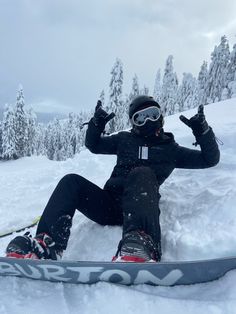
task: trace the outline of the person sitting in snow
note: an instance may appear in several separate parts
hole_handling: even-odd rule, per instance
[[[175,168],[194,169],[208,168],[214,166],[219,162],[220,154],[214,134],[205,119],[203,106],[199,106],[198,113],[190,119],[180,115],[181,121],[191,128],[196,139],[196,143],[200,145],[201,150],[191,149],[180,146],[175,142],[173,134],[163,131],[164,119],[159,105],[151,96],[137,96],[129,105],[129,117],[132,127],[131,131],[123,131],[107,136],[103,135],[106,124],[112,116],[102,109],[101,100],[97,104],[94,116],[89,122],[86,134],[85,145],[94,154],[110,154],[117,155],[117,161],[111,176],[102,189],[82,176],[75,174],[68,174],[61,179],[51,196],[42,215],[38,225],[35,237],[31,237],[28,233],[22,236],[18,236],[11,241],[7,247],[6,252],[7,257],[45,259],[59,259],[67,246],[73,217],[76,209],[93,221],[101,225],[123,225],[123,234],[113,261],[138,262],[161,261],[161,232],[159,220],[160,211],[159,206],[160,195],[159,190],[160,186]]]

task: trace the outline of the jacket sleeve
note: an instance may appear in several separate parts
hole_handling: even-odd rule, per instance
[[[201,151],[195,149],[191,149],[183,147],[177,145],[175,160],[176,164],[176,168],[195,169],[209,168],[215,166],[219,162],[220,158],[220,152],[216,141],[215,136],[211,128],[210,128],[208,132],[197,139],[197,141],[200,145]]]
[[[99,127],[95,126],[91,119],[90,121],[86,133],[85,141],[85,145],[92,153],[99,154],[116,154],[117,152],[117,148],[118,144],[119,134],[115,134],[110,136],[103,136],[101,135],[102,131]]]

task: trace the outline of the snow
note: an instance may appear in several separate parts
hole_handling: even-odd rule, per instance
[[[187,260],[211,258],[236,255],[236,213],[235,209],[236,199],[236,98],[205,106],[206,116],[216,135],[225,144],[220,146],[221,154],[221,161],[216,167],[202,170],[186,170],[176,169],[161,188],[161,216],[163,251],[163,260]],[[47,313],[111,313],[115,314],[126,313],[181,313],[186,312],[190,314],[201,313],[218,314],[223,313],[236,314],[236,271],[231,271],[222,278],[214,282],[189,286],[165,287],[153,287],[145,285],[126,287],[105,283],[99,283],[91,286],[44,282],[10,277],[0,277],[0,314]],[[22,227],[40,215],[53,189],[62,176],[69,173],[77,173],[102,186],[109,176],[116,161],[116,156],[93,155],[85,149],[79,155],[62,162],[50,161],[44,157],[30,157],[8,162],[0,162],[0,218],[0,233],[12,228]],[[98,226],[77,212],[74,218],[72,232],[67,251],[63,254],[65,259],[95,260],[111,260],[121,236],[121,227]],[[194,140],[190,130],[175,115],[165,119],[165,130],[173,132],[178,143],[191,148]],[[4,255],[5,248],[12,236],[0,239],[0,254]],[[196,113],[195,109],[183,113],[189,118]],[[36,228],[32,228],[33,234]]]

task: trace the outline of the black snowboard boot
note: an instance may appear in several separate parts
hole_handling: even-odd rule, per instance
[[[160,249],[154,243],[151,237],[142,231],[132,231],[125,234],[119,244],[118,249],[116,254],[111,261],[118,262],[156,262],[160,261],[161,256]]]
[[[33,238],[28,231],[22,236],[18,236],[13,239],[8,245],[6,251],[6,256],[14,258],[21,258],[26,259],[24,258],[35,259],[50,259],[57,260],[62,256],[62,252],[57,252],[55,249],[55,244],[51,237],[46,234],[47,233],[42,233],[37,235]]]

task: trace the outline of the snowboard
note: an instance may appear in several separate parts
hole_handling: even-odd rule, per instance
[[[106,262],[86,261],[81,261],[59,260],[61,261],[45,260],[17,259],[14,258],[0,257],[0,276],[14,276],[46,281],[79,284],[93,284],[102,281],[126,285],[145,284],[165,286],[186,285],[208,282],[218,279],[226,274],[230,270],[236,269],[236,257],[230,257],[206,260],[169,262],[149,263]]]

